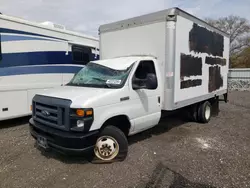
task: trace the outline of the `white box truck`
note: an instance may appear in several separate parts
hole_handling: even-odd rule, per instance
[[[227,103],[227,79],[229,60],[229,35],[209,25],[203,21],[177,8],[172,8],[166,10],[100,26],[100,60],[89,62],[86,67],[79,71],[66,86],[48,90],[43,93],[37,94],[33,99],[33,115],[30,121],[30,133],[37,140],[37,144],[46,149],[51,148],[66,153],[93,151],[93,161],[108,162],[126,159],[128,150],[127,137],[156,126],[161,119],[163,113],[180,109],[187,109],[195,121],[206,124],[210,119],[213,109],[218,112],[219,97],[223,96]]]

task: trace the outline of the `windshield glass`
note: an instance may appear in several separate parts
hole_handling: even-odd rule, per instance
[[[112,69],[108,67],[91,62],[90,62],[82,69],[77,73],[67,85],[72,86],[96,87],[107,88],[119,88],[123,86],[131,69],[132,65],[125,70],[118,70]]]

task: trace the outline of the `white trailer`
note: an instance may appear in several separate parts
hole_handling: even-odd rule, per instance
[[[173,111],[177,109],[186,109],[192,119],[201,123],[208,123],[213,113],[218,115],[219,109],[219,98],[222,94],[227,103],[227,79],[229,60],[229,35],[209,25],[205,22],[177,8],[172,8],[166,10],[100,26],[100,60],[91,62],[70,81],[68,85],[57,89],[52,89],[46,92],[38,94],[33,98],[33,115],[30,121],[30,133],[37,141],[38,145],[47,148],[52,148],[64,152],[84,152],[89,149],[95,154],[94,160],[101,161],[123,160],[127,157],[128,146],[127,137],[156,126],[159,122],[164,112]]]
[[[0,14],[0,121],[13,118],[29,115],[31,115],[31,105],[32,99],[36,92],[46,89],[66,84],[73,76],[77,72],[89,61],[99,59],[99,43],[98,38],[81,34],[73,31],[66,30],[64,26],[50,22],[36,23],[18,18]]]

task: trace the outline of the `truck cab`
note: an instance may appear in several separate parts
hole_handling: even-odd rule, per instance
[[[47,90],[46,92],[38,94],[34,97],[32,106],[33,112],[30,122],[30,128],[32,136],[36,139],[38,144],[46,149],[51,148],[58,150],[65,153],[80,152],[84,152],[93,149],[96,157],[101,160],[111,160],[118,156],[123,159],[127,153],[127,141],[126,137],[137,133],[157,125],[161,116],[161,99],[162,83],[159,67],[156,58],[151,56],[129,56],[90,62],[76,74],[69,83],[62,87]]]

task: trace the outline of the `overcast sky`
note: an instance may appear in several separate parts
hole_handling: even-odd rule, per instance
[[[0,0],[0,11],[4,14],[20,17],[31,21],[35,21],[39,22],[48,21],[65,25],[69,29],[92,35],[97,36],[99,24],[102,24],[136,16],[176,6],[201,18],[208,17],[216,18],[232,14],[244,17],[250,20],[250,0]]]

